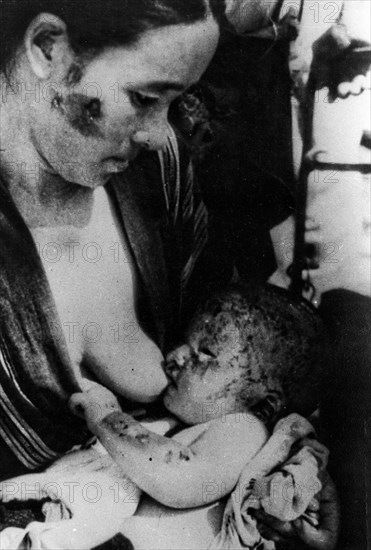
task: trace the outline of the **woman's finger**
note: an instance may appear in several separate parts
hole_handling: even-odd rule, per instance
[[[299,519],[294,523],[300,538],[312,548],[316,550],[333,550],[336,546],[339,530],[340,519],[339,506],[335,487],[331,479],[328,477],[327,482],[322,491],[319,497],[320,501],[319,520],[318,528],[310,524],[312,523]]]
[[[337,538],[336,534],[322,527],[318,528],[314,527],[309,523],[305,521],[302,521],[300,527],[300,537],[311,549],[316,550],[332,550],[336,547]]]
[[[315,513],[319,512],[320,508],[320,503],[317,497],[313,497],[309,504],[307,508],[306,513]]]

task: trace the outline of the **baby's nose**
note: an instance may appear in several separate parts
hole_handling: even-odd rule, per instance
[[[188,345],[184,345],[177,348],[173,351],[168,354],[166,358],[165,371],[169,378],[175,382],[186,361],[190,356],[190,349]]]
[[[175,363],[179,366],[182,367],[185,363],[187,359],[191,356],[191,349],[189,345],[185,344],[185,345],[180,346],[168,354],[166,358],[166,362],[171,363],[171,362]]]

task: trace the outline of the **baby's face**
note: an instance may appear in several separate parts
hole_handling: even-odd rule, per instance
[[[242,382],[241,377],[244,358],[240,352],[239,332],[236,327],[231,316],[227,313],[222,312],[217,315],[205,313],[199,316],[192,324],[188,332],[185,344],[176,349],[168,355],[165,370],[170,380],[164,396],[164,403],[168,410],[184,422],[191,425],[204,422],[238,410],[238,397]]]

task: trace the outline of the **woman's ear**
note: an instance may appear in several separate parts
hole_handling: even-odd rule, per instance
[[[41,13],[32,20],[25,34],[24,43],[26,54],[33,72],[38,79],[45,80],[51,77],[53,73],[60,73],[67,69],[70,65],[73,57],[73,53],[70,47],[65,23],[57,16],[47,13]]]

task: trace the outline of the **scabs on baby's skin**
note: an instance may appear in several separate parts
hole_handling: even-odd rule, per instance
[[[164,438],[148,431],[148,430],[129,416],[121,412],[115,411],[103,419],[100,425],[97,429],[97,433],[107,445],[112,448],[113,445],[115,452],[125,459],[131,448],[138,448],[143,452],[148,452],[148,460],[152,462],[153,456],[167,464],[187,462],[191,460],[192,456],[192,452],[186,447],[181,447],[170,439]],[[117,436],[122,443],[121,446],[117,440]],[[162,452],[158,452],[162,447]]]
[[[217,418],[229,413],[242,412],[265,399],[269,392],[280,392],[281,388],[276,376],[262,368],[264,361],[264,341],[270,336],[263,333],[261,319],[255,319],[257,311],[246,311],[246,304],[240,305],[233,297],[227,304],[224,300],[214,299],[206,304],[203,311],[199,313],[189,328],[186,339],[187,343],[169,355],[174,358],[174,363],[167,366],[167,372],[173,383],[167,389],[164,396],[164,403],[167,409],[187,424],[201,424],[206,419]],[[251,340],[245,333],[251,331]],[[259,317],[266,313],[259,310]],[[257,343],[251,342],[256,337]]]

